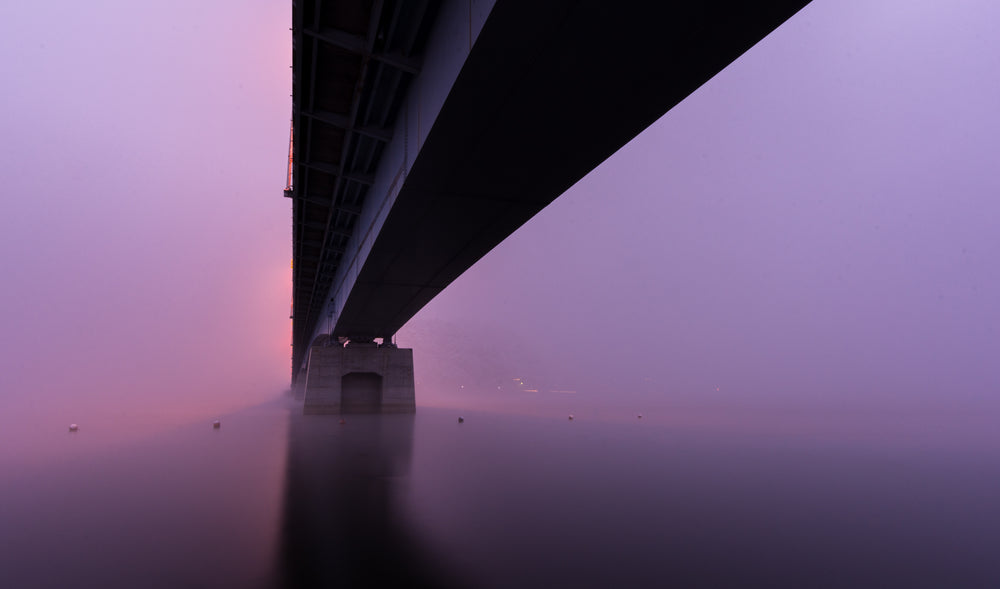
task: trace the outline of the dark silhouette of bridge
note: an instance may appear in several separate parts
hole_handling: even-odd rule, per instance
[[[324,347],[371,346],[378,337],[389,350],[394,333],[453,280],[577,181],[809,2],[804,0],[674,2],[570,0],[523,1],[343,0],[294,0],[293,5],[293,128],[288,195],[293,206],[293,381],[306,374],[310,348],[321,338]],[[326,372],[334,379],[347,378],[348,368],[338,359]],[[370,373],[391,380],[393,360],[386,360]]]

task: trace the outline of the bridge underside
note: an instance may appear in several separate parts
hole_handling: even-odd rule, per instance
[[[391,336],[422,307],[486,253],[608,157],[806,4],[808,0],[773,0],[764,4],[732,0],[694,2],[512,1],[497,1],[421,148],[333,326],[331,335],[362,338]],[[313,332],[315,318],[310,325],[296,325],[296,370],[302,363],[309,342],[297,334]]]
[[[355,232],[384,150],[393,138],[393,129],[399,108],[413,79],[421,69],[421,55],[440,3],[435,0],[388,1],[376,0],[293,0],[293,154],[286,196],[293,198],[293,372],[303,365],[338,270],[348,255],[350,239]]]

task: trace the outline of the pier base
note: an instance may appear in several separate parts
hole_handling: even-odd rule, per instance
[[[401,349],[394,346],[351,342],[345,346],[332,342],[315,344],[311,347],[305,376],[304,395],[304,414],[372,413],[415,413],[415,394],[412,349]]]

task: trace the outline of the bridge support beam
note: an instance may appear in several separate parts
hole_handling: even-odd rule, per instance
[[[311,347],[305,376],[304,399],[304,414],[374,413],[415,413],[415,394],[412,349],[401,349],[391,345],[350,342],[345,346],[332,342],[318,342]]]

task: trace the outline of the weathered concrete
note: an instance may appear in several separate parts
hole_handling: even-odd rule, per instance
[[[412,349],[401,349],[391,345],[381,346],[374,343],[350,343],[345,346],[332,342],[319,341],[311,347],[304,382],[304,414],[370,413],[415,413],[415,393]]]

